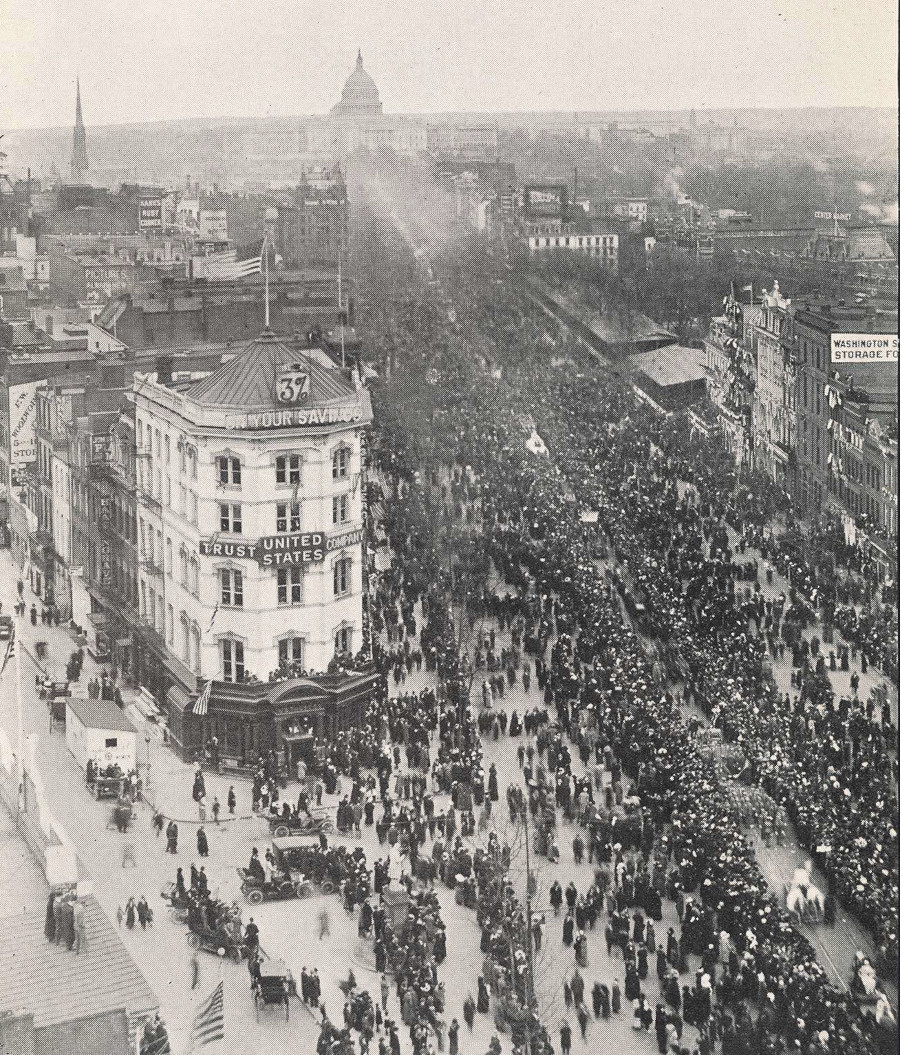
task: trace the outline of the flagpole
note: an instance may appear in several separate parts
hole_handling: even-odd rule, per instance
[[[264,282],[265,304],[265,328],[267,331],[270,327],[269,287],[269,272],[267,246],[267,241],[268,235],[266,231],[262,246],[262,251],[264,259]]]

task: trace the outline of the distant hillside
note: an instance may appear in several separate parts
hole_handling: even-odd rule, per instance
[[[87,127],[91,180],[102,183],[131,178],[175,178],[222,179],[247,174],[245,160],[273,153],[265,144],[278,141],[277,155],[303,154],[302,127],[309,118],[299,115],[295,117],[249,119],[209,118]],[[778,110],[747,109],[697,112],[696,119],[700,127],[710,124],[766,131],[783,140],[789,152],[792,138],[826,156],[838,154],[877,160],[896,154],[897,112],[886,108],[807,108]],[[606,125],[613,121],[624,127],[654,129],[658,132],[688,127],[692,116],[688,111],[586,111],[549,113],[442,113],[405,115],[430,124],[495,122],[503,130],[533,130],[549,123],[562,130],[568,125]],[[68,170],[72,138],[71,127],[9,131],[3,140],[8,172],[20,176],[29,165],[35,176],[48,177],[54,169],[64,173]]]

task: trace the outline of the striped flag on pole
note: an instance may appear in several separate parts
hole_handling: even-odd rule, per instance
[[[250,275],[260,273],[262,269],[262,254],[245,260],[236,260],[236,250],[229,250],[219,254],[215,254],[205,257],[194,257],[192,261],[193,273],[194,278],[203,278],[213,281],[231,281],[246,277]]]
[[[224,1003],[223,982],[220,981],[209,997],[200,1007],[194,1019],[191,1034],[191,1052],[216,1041],[224,1039]]]
[[[194,703],[193,708],[193,713],[200,716],[206,716],[208,712],[208,706],[211,695],[212,687],[212,680],[210,679],[200,695]]]

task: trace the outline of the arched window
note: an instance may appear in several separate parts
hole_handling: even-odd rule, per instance
[[[353,627],[352,623],[344,623],[335,630],[334,637],[334,648],[335,654],[352,654],[353,646]]]
[[[352,588],[352,560],[348,557],[341,557],[334,562],[333,569],[333,592],[335,597],[341,597],[350,593]]]
[[[180,615],[181,631],[181,657],[184,662],[189,665],[190,661],[190,655],[189,651],[190,647],[189,620],[183,610]]]
[[[245,672],[244,653],[244,643],[236,638],[226,637],[220,639],[219,644],[222,675],[222,680],[226,682],[239,682],[243,680]]]
[[[304,638],[290,631],[288,634],[279,638],[277,642],[279,666],[288,666],[296,664],[302,667],[304,648]]]
[[[332,474],[333,480],[343,480],[348,478],[350,473],[351,457],[351,448],[345,444],[341,444],[332,452]]]
[[[191,627],[191,668],[194,673],[200,673],[201,665],[201,632],[198,624],[194,622]]]

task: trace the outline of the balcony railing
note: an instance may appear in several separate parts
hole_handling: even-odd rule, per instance
[[[155,576],[162,576],[164,572],[162,565],[157,562],[155,556],[148,554],[143,554],[140,558],[139,562],[142,569]]]
[[[158,499],[149,492],[144,490],[137,490],[137,496],[139,501],[148,508],[157,512],[162,508],[160,500]]]

